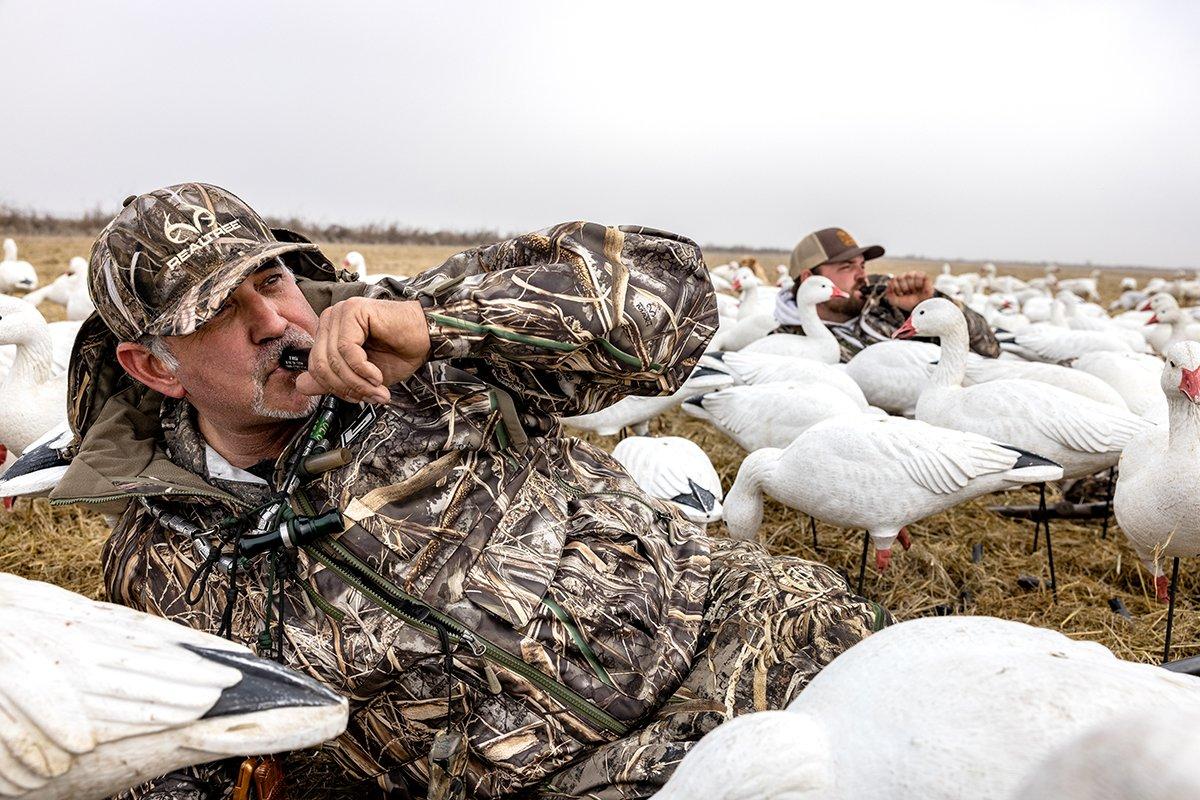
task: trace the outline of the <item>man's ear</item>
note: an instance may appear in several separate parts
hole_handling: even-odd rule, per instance
[[[128,374],[151,389],[169,397],[179,399],[185,397],[186,391],[174,373],[161,360],[142,345],[129,342],[122,342],[117,345],[116,353],[118,361]]]

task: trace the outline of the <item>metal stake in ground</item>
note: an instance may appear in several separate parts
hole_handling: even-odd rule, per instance
[[[1173,622],[1176,592],[1179,567],[1179,557],[1174,557],[1172,564],[1172,572],[1169,590],[1169,600],[1165,639],[1163,658],[1163,664],[1169,661]]]
[[[863,545],[860,563],[860,569],[858,577],[857,594],[862,595],[863,591],[867,556],[870,540],[869,531],[864,531]]]
[[[1114,488],[1114,483],[1115,467],[1110,467],[1108,473],[1105,502],[1105,513],[1103,522],[1101,538],[1106,540],[1112,511],[1112,504]]]
[[[817,531],[815,518],[810,515],[809,518],[809,525],[812,538],[812,547],[815,553],[819,552]]]

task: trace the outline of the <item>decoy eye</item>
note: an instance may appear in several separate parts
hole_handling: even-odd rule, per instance
[[[1177,366],[1174,361],[1169,361],[1169,366],[1172,368],[1176,368]]]

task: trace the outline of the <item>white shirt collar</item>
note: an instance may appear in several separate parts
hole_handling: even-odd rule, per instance
[[[205,442],[206,468],[210,477],[239,482],[267,485],[267,481],[260,477],[243,469],[234,466]]]

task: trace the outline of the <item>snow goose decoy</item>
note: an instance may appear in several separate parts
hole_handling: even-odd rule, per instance
[[[780,382],[768,384],[733,386],[687,399],[681,407],[685,413],[707,421],[748,452],[765,447],[785,447],[811,426],[825,419],[842,414],[855,414],[872,411],[833,386],[821,383]],[[883,415],[882,410],[876,409],[872,413]]]
[[[726,369],[738,383],[750,385],[785,382],[818,383],[828,384],[840,390],[854,400],[865,410],[869,404],[862,390],[840,365],[831,365],[809,359],[763,353],[723,352],[710,352],[701,358],[700,364]]]
[[[627,427],[637,435],[647,435],[650,420],[678,406],[690,397],[730,386],[734,381],[727,372],[702,366],[698,366],[674,394],[655,396],[628,395],[611,405],[592,413],[560,418],[564,426],[608,436],[618,435]]]
[[[651,437],[633,436],[621,440],[612,451],[612,455],[647,494],[670,503],[688,519],[696,523],[705,524],[721,519],[724,492],[717,474],[707,454],[692,441],[679,437]]]
[[[1164,361],[1155,356],[1113,351],[1098,351],[1082,355],[1073,362],[1071,370],[1091,375],[1103,381],[1121,396],[1129,410],[1141,417],[1157,424],[1167,422],[1167,402],[1159,386]]]
[[[1020,786],[1007,800],[1191,800],[1200,796],[1200,775],[1194,767],[1200,760],[1200,712],[1189,708],[1164,710],[1149,716],[1138,712],[1104,720],[1055,750],[1031,769]]]
[[[1120,409],[1127,409],[1127,404],[1120,393],[1101,379],[1086,372],[1055,364],[1017,360],[982,358],[972,353],[968,355],[964,385],[1007,379],[1024,379],[1045,383]],[[1113,351],[1101,351],[1105,356]]]
[[[1151,299],[1153,314],[1146,324],[1159,326],[1152,342],[1158,352],[1164,354],[1175,344],[1182,341],[1194,341],[1200,339],[1200,326],[1185,314],[1173,297],[1163,294]]]
[[[1022,485],[1061,478],[1062,469],[1052,462],[981,436],[901,418],[858,414],[833,418],[812,426],[785,448],[759,449],[747,456],[725,501],[725,522],[734,538],[755,538],[763,514],[762,495],[766,494],[783,504],[837,527],[865,530],[875,546],[877,569],[886,569],[896,537],[906,544],[905,526],[981,495]]]
[[[0,263],[0,293],[7,293],[14,290],[31,291],[38,287],[38,279],[36,271],[30,263],[17,258],[17,247],[15,241],[11,239],[5,239],[3,243],[4,258]]]
[[[69,461],[63,454],[64,449],[73,442],[74,435],[65,421],[29,445],[21,456],[5,469],[0,470],[0,498],[5,508],[11,509],[14,498],[44,496],[53,489],[65,474]]]
[[[274,753],[314,746],[343,732],[349,711],[345,700],[316,682],[269,660],[258,658],[242,645],[117,605],[93,601],[50,584],[0,573],[0,708],[4,708],[4,723],[0,727],[0,796],[47,799],[106,797],[178,768],[234,756]]]
[[[856,354],[846,365],[846,371],[859,386],[870,404],[881,408],[891,414],[914,417],[917,399],[926,385],[940,352],[937,345],[925,342],[907,341],[886,341],[871,344]]]
[[[1169,419],[1167,426],[1157,426],[1139,434],[1126,447],[1120,462],[1114,505],[1117,521],[1142,562],[1152,574],[1159,600],[1169,602],[1167,640],[1164,662],[1169,652],[1171,623],[1174,609],[1174,592],[1180,558],[1200,555],[1200,496],[1194,491],[1200,478],[1200,374],[1200,342],[1181,342],[1169,349],[1159,385],[1167,398]],[[1169,585],[1160,562],[1166,557],[1173,558],[1172,579]]]
[[[988,617],[921,618],[887,627],[849,648],[818,673],[786,710],[750,713],[721,724],[692,748],[655,800],[756,800],[761,797],[812,800],[1012,800],[1018,787],[1055,750],[1099,725],[1123,732],[1115,723],[1134,711],[1148,721],[1170,713],[1200,713],[1200,679],[1149,665],[1121,661],[1098,643],[1073,640],[1057,632]],[[1123,760],[1137,766],[1137,744],[1128,740]]]
[[[949,300],[934,298],[919,303],[903,326],[893,335],[900,338],[917,334],[938,337],[941,347],[940,359],[917,403],[917,419],[931,424],[971,432],[1032,452],[1063,466],[1064,478],[1081,478],[1115,466],[1123,448],[1137,435],[1153,425],[1125,409],[1103,404],[1052,385],[1023,379],[1003,379],[963,387],[969,343],[966,322],[961,311]],[[1047,530],[1047,548],[1051,571],[1051,587],[1057,595],[1049,534]],[[1048,521],[1040,513],[1034,535]],[[1044,483],[1040,492],[1044,504]]]
[[[819,276],[812,276],[800,284],[795,297],[795,305],[791,304],[785,294],[778,295],[783,303],[775,305],[775,316],[781,323],[791,325],[798,324],[803,327],[805,335],[787,334],[774,334],[753,342],[741,349],[746,352],[756,352],[810,358],[829,364],[837,364],[840,360],[840,348],[836,339],[820,319],[816,306],[835,297],[845,297],[846,293],[836,287],[829,279]]]
[[[66,376],[54,370],[54,343],[49,327],[37,309],[17,298],[0,295],[0,345],[16,345],[15,357],[7,373],[0,382],[0,443],[20,455],[28,445],[66,419]]]

